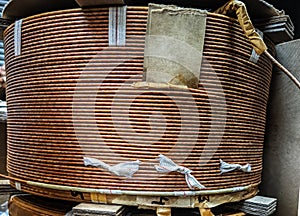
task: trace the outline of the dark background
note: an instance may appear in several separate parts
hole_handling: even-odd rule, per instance
[[[268,3],[273,4],[276,8],[280,10],[283,9],[286,13],[286,14],[290,16],[295,26],[295,32],[296,34],[294,39],[296,39],[300,38],[300,9],[299,0],[266,0]],[[298,1],[298,5],[297,3]]]

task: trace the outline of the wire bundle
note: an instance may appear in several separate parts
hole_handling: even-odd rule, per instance
[[[127,9],[126,42],[124,47],[108,47],[109,9],[105,8],[64,10],[32,16],[23,20],[22,27],[22,51],[20,56],[14,56],[14,24],[5,31],[7,83],[8,123],[8,171],[11,176],[23,180],[51,184],[87,188],[132,191],[189,191],[183,176],[177,173],[159,174],[153,167],[159,163],[156,159],[159,154],[164,154],[180,165],[184,166],[191,170],[194,177],[209,190],[220,189],[260,184],[261,178],[263,146],[267,104],[273,64],[263,54],[256,65],[249,61],[252,49],[238,23],[229,17],[208,13],[203,57],[198,89],[154,88],[138,88],[133,84],[143,81],[143,68],[145,37],[147,22],[147,7],[129,7]],[[138,160],[141,162],[138,172],[130,179],[116,176],[104,169],[84,166],[82,157],[91,157],[96,158],[110,165]],[[220,175],[220,159],[228,163],[251,164],[252,170],[249,174],[237,171]],[[43,189],[33,190],[35,194],[43,194]],[[268,43],[272,52],[274,48],[272,44]],[[49,193],[50,197],[58,197],[53,193]]]

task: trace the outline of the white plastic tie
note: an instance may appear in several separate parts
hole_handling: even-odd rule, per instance
[[[240,170],[244,172],[251,172],[251,165],[249,164],[247,164],[243,166],[239,164],[231,164],[227,163],[220,159],[220,168],[221,174],[234,171],[235,170]]]
[[[155,169],[159,172],[163,173],[176,172],[180,173],[185,175],[185,179],[188,186],[191,190],[192,190],[196,188],[202,189],[205,188],[201,183],[199,183],[197,179],[191,174],[192,172],[191,170],[185,167],[181,166],[179,166],[170,159],[167,157],[161,154],[160,154],[158,158],[160,165],[155,165]]]
[[[132,177],[139,169],[140,160],[130,162],[126,162],[117,164],[118,165],[111,166],[97,159],[93,158],[84,157],[84,165],[87,166],[91,166],[99,168],[105,169],[114,174],[117,176],[129,178],[133,178]]]

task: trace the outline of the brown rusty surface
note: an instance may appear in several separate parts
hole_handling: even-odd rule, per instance
[[[127,45],[123,47],[108,47],[108,8],[92,9],[78,9],[48,13],[24,19],[22,29],[22,55],[14,57],[14,29],[12,25],[5,33],[7,78],[8,126],[8,171],[10,175],[20,179],[53,184],[89,188],[146,191],[176,191],[189,190],[183,175],[175,173],[158,176],[153,166],[158,163],[155,159],[160,154],[164,154],[193,171],[193,175],[208,189],[222,189],[261,183],[263,145],[267,105],[272,67],[271,62],[263,55],[257,64],[249,62],[252,48],[237,22],[224,16],[209,14],[207,20],[207,26],[203,61],[198,89],[181,90],[177,89],[134,89],[131,84],[143,81],[143,67],[145,34],[147,22],[147,7],[128,7],[127,24]],[[83,166],[83,156],[95,157],[111,165],[126,161],[141,160],[140,170],[131,179],[117,177],[102,169]],[[252,166],[252,173],[234,172],[220,175],[219,159],[232,163],[244,164],[249,162]],[[79,77],[87,71],[90,82],[84,85],[80,84]],[[97,92],[95,102],[88,99],[96,88]],[[74,96],[77,91],[82,99],[74,104]],[[74,132],[74,117],[80,131]],[[103,148],[103,143],[110,148]],[[80,110],[79,114],[73,111]]]

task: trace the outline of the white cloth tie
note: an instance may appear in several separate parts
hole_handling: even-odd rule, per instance
[[[117,164],[118,165],[111,166],[97,159],[93,158],[84,157],[84,165],[87,166],[91,166],[105,169],[114,174],[118,176],[129,178],[133,178],[132,177],[139,169],[140,160],[130,162],[126,162]]]
[[[251,165],[249,164],[247,164],[243,166],[239,164],[231,164],[227,163],[220,159],[220,168],[221,174],[229,172],[236,170],[240,170],[244,172],[251,172]]]
[[[185,167],[181,166],[179,166],[170,159],[167,157],[161,154],[160,154],[158,159],[160,163],[160,165],[155,165],[155,169],[159,172],[163,173],[176,172],[180,173],[185,175],[185,179],[188,186],[191,190],[195,189],[196,188],[202,189],[205,188],[202,184],[198,182],[196,178],[191,174],[192,172],[191,170]]]

